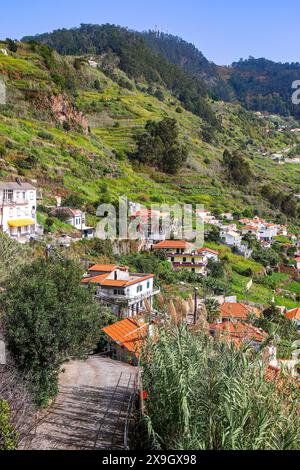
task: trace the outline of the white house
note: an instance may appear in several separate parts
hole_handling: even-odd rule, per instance
[[[36,212],[36,201],[37,191],[35,187],[28,183],[25,183],[18,179],[17,182],[0,182],[0,230],[5,233],[23,243],[29,240],[36,232],[37,227]]]
[[[235,247],[239,248],[240,247],[242,243],[242,239],[241,235],[237,232],[231,231],[227,232],[223,232],[221,233],[221,237],[226,245],[230,247]]]
[[[202,249],[198,250],[198,254],[199,254],[203,255],[205,260],[207,261],[211,259],[216,262],[220,261],[219,260],[219,253],[218,251],[207,248],[200,248]]]
[[[154,287],[154,274],[136,274],[130,273],[128,267],[122,267],[115,265],[95,265],[90,268],[88,276],[84,278],[82,282],[86,285],[93,284],[97,286],[96,298],[101,302],[110,306],[114,314],[121,318],[129,318],[134,317],[141,313],[145,312],[146,306],[146,302],[152,309],[153,305],[153,297],[161,291]]]
[[[278,234],[278,226],[273,224],[265,224],[261,229],[259,235],[260,239],[268,242],[272,242],[275,236],[276,237]]]
[[[257,239],[259,240],[260,236],[260,231],[259,227],[252,225],[245,225],[245,226],[241,228],[241,234],[244,236],[249,234],[253,236]]]
[[[59,213],[66,214],[66,223],[70,225],[74,228],[82,232],[82,238],[94,238],[94,228],[86,226],[86,214],[80,210],[64,207],[58,207],[52,212],[54,215]]]

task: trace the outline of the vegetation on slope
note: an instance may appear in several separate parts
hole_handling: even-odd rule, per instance
[[[179,450],[290,450],[299,448],[300,439],[299,430],[299,415],[297,409],[297,398],[299,391],[295,382],[282,380],[280,387],[276,381],[267,381],[261,355],[249,349],[240,349],[221,341],[216,341],[202,333],[189,332],[186,326],[161,328],[154,339],[146,348],[143,362],[143,385],[147,394],[146,405],[146,423],[152,448],[161,450],[168,449]]]
[[[232,210],[242,213],[252,207],[266,216],[280,216],[280,207],[272,207],[260,192],[260,188],[268,182],[283,192],[299,190],[299,165],[277,165],[259,151],[277,152],[297,142],[297,137],[290,134],[279,133],[272,122],[259,119],[239,106],[212,101],[210,105],[222,126],[222,130],[208,126],[206,121],[185,110],[177,99],[162,85],[133,79],[126,75],[114,60],[107,56],[96,56],[100,66],[95,69],[88,65],[88,56],[78,57],[62,57],[44,45],[18,43],[18,51],[7,56],[0,55],[2,62],[1,72],[7,86],[8,104],[0,109],[0,176],[12,178],[17,175],[36,180],[44,192],[44,202],[53,203],[53,196],[79,194],[88,211],[94,216],[104,183],[111,201],[116,201],[119,196],[124,194],[132,200],[142,202],[146,204],[164,202],[202,203],[214,211]],[[142,133],[148,121],[163,121],[166,117],[177,121],[180,141],[188,149],[189,157],[185,166],[175,175],[169,175],[128,159],[128,155],[137,150],[137,136]],[[247,186],[224,176],[225,169],[222,158],[225,147],[230,152],[238,150],[244,153],[254,175],[253,181]],[[66,80],[68,76],[72,78],[70,82]]]

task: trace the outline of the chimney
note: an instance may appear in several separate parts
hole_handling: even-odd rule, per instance
[[[17,178],[16,179],[17,184],[21,186],[22,184],[22,182],[20,178],[19,177]]]

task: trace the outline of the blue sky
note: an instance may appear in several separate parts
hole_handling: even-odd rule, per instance
[[[270,0],[130,0],[14,0],[1,3],[0,38],[10,37],[18,39],[25,35],[40,33],[63,27],[67,28],[77,26],[81,23],[112,23],[138,30],[154,29],[156,24],[163,30],[180,36],[196,45],[208,58],[219,64],[228,64],[242,57],[246,58],[250,55],[257,57],[264,56],[276,61],[300,61],[300,51],[298,45],[298,37],[300,13],[300,0],[274,1]]]

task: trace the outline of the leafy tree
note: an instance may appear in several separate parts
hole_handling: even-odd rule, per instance
[[[215,226],[211,226],[206,232],[205,235],[206,240],[209,241],[217,243],[219,243],[221,239],[220,233],[220,229],[219,228]]]
[[[132,157],[140,162],[157,168],[166,173],[175,174],[186,161],[188,157],[188,153],[187,148],[180,143],[178,127],[175,119],[166,118],[159,122],[150,121],[146,124],[145,133],[136,136],[138,150]]]
[[[221,279],[224,278],[225,273],[224,268],[222,263],[218,261],[214,261],[213,259],[209,259],[207,266],[208,272],[210,276],[217,279]]]
[[[255,261],[262,264],[266,267],[270,266],[271,267],[275,267],[279,264],[280,260],[280,257],[276,251],[272,248],[265,249],[261,248],[259,248],[254,251],[252,256]]]
[[[8,47],[8,48],[11,52],[16,53],[18,49],[18,46],[16,42],[9,38],[6,39],[6,40]]]
[[[64,198],[62,202],[63,206],[77,209],[81,209],[82,206],[84,202],[83,198],[78,194],[74,193],[72,193],[70,194]]]
[[[1,302],[4,313],[4,322],[8,346],[18,368],[26,373],[30,379],[37,404],[44,405],[57,394],[58,376],[61,364],[70,357],[80,357],[94,347],[98,338],[98,329],[100,313],[99,308],[88,289],[83,288],[80,284],[81,278],[81,271],[74,262],[62,260],[51,260],[38,259],[30,265],[22,268],[12,275],[6,284],[6,289],[1,298]]]
[[[249,184],[253,177],[252,171],[249,162],[245,158],[240,151],[235,151],[231,154],[226,148],[223,154],[223,160],[224,164],[227,169],[229,178],[235,183],[241,185],[247,186]]]

